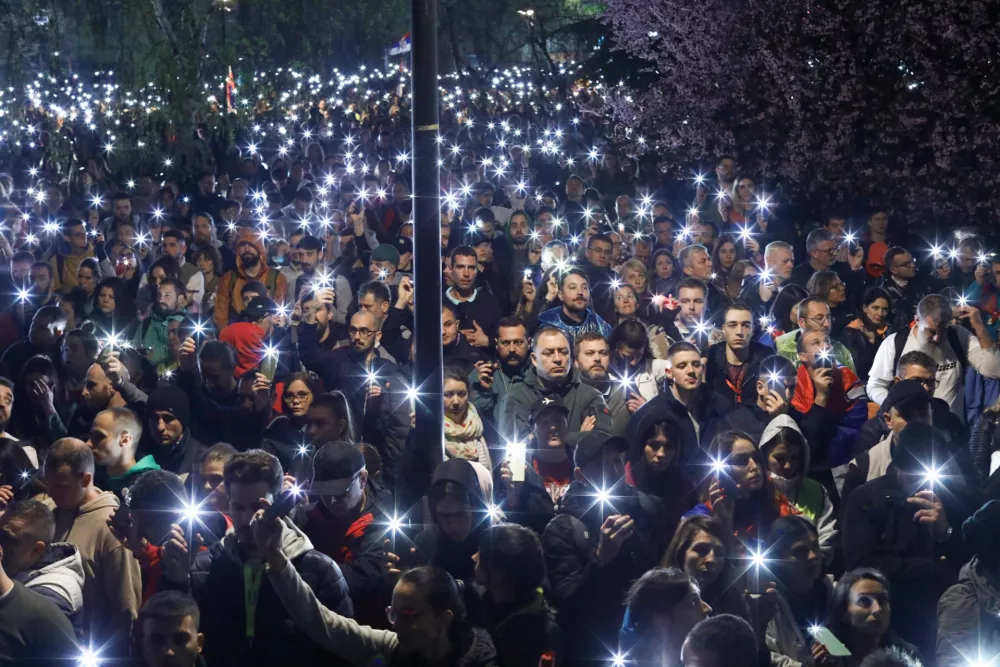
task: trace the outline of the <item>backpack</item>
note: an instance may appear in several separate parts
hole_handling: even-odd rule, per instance
[[[960,340],[958,335],[954,328],[949,326],[946,334],[947,342],[952,348],[959,360],[964,375],[969,363],[966,351]],[[895,347],[892,368],[894,374],[909,336],[910,329],[906,329],[895,334],[894,341]]]

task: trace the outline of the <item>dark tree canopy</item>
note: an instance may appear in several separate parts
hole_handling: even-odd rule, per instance
[[[707,0],[697,3],[663,0],[609,0],[606,18],[623,49],[650,62],[658,77],[646,91],[616,100],[629,123],[657,141],[663,166],[675,167],[710,159],[723,152],[736,155],[742,170],[786,184],[818,207],[844,203],[854,197],[883,200],[928,222],[986,221],[997,204],[997,183],[1000,178],[1000,78],[995,74],[1000,42],[1000,0],[840,0],[793,2],[782,0]]]

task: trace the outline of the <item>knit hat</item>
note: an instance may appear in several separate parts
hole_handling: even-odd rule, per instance
[[[912,399],[922,398],[929,402],[931,398],[926,389],[918,380],[902,380],[892,386],[880,408],[881,412],[886,413],[893,407],[897,407]]]
[[[387,261],[391,263],[395,266],[398,266],[400,259],[400,253],[391,245],[385,244],[381,244],[371,253],[371,261]]]
[[[182,425],[187,426],[190,420],[190,405],[188,396],[181,388],[171,385],[165,385],[156,388],[148,397],[146,405],[146,414],[152,414],[159,411],[170,412]]]

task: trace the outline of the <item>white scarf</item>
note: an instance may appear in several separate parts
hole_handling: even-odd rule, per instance
[[[445,439],[445,449],[449,458],[461,458],[466,460],[479,462],[489,470],[492,470],[489,452],[483,435],[484,429],[482,421],[475,406],[469,402],[466,418],[462,423],[455,422],[446,414],[444,423]]]

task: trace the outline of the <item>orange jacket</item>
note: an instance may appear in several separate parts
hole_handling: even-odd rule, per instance
[[[259,233],[251,229],[242,229],[237,242],[236,270],[225,273],[220,279],[216,296],[214,318],[215,325],[220,331],[228,325],[233,315],[237,315],[243,311],[244,305],[241,296],[243,286],[249,281],[258,281],[266,286],[270,297],[280,304],[287,300],[288,287],[286,278],[276,270],[267,265],[267,250]],[[257,277],[247,278],[239,253],[239,245],[249,243],[258,250],[263,271]]]

